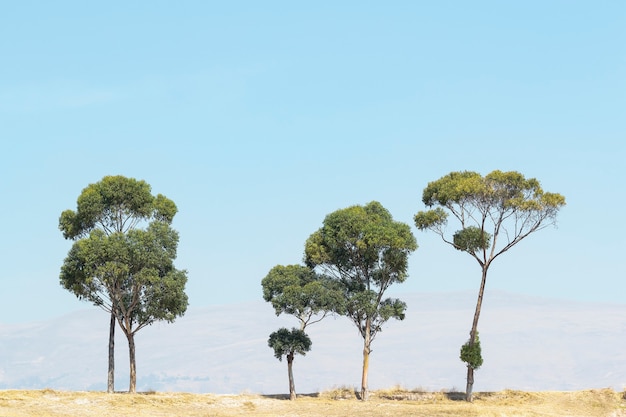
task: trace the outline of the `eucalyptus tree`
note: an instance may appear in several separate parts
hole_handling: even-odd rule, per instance
[[[177,209],[174,203],[162,195],[153,196],[147,182],[121,176],[107,176],[97,183],[91,184],[84,189],[77,199],[77,211],[67,210],[62,213],[59,222],[59,227],[65,238],[74,242],[61,268],[60,279],[61,285],[79,298],[92,302],[110,314],[108,392],[114,392],[114,336],[115,322],[119,324],[128,340],[130,365],[130,392],[136,391],[135,333],[156,320],[172,321],[186,311],[187,299],[184,289],[187,280],[186,271],[175,269],[173,262],[176,257],[178,233],[170,227]]]
[[[474,371],[482,362],[478,337],[478,325],[488,270],[494,260],[532,233],[555,224],[558,211],[566,204],[563,195],[543,191],[538,180],[532,178],[528,179],[516,171],[504,172],[496,170],[483,177],[479,173],[467,171],[451,173],[435,181],[429,183],[423,192],[422,201],[428,207],[437,207],[416,213],[414,220],[418,229],[432,231],[439,235],[443,241],[458,250],[466,253],[476,260],[481,269],[481,282],[469,339],[467,343],[462,347],[461,358],[467,365],[467,376],[466,399],[471,402],[474,379]],[[461,227],[451,235],[445,233],[450,213]]]
[[[341,311],[343,303],[343,294],[335,282],[327,277],[316,273],[313,269],[300,265],[277,265],[271,269],[261,282],[264,300],[271,303],[277,316],[284,313],[292,315],[300,321],[300,330],[304,331],[307,326],[319,322],[329,314]]]
[[[271,269],[261,282],[264,300],[271,303],[277,316],[281,314],[290,314],[297,318],[300,323],[300,329],[289,331],[283,327],[270,335],[269,345],[275,350],[276,357],[281,359],[284,354],[287,358],[290,395],[290,399],[296,399],[296,394],[292,366],[295,352],[303,354],[310,349],[311,342],[305,332],[306,326],[319,322],[328,315],[341,310],[343,302],[343,294],[335,283],[327,277],[318,274],[311,268],[300,265],[277,265]]]
[[[290,330],[286,328],[281,328],[269,335],[268,346],[274,349],[275,357],[282,361],[282,357],[285,356],[287,360],[288,368],[289,388],[290,400],[296,400],[296,395],[295,384],[293,374],[292,366],[295,354],[305,355],[310,350],[312,343],[308,335],[303,330],[294,328]]]
[[[382,328],[383,324],[392,318],[403,320],[405,316],[406,304],[399,299],[383,298],[385,292],[392,284],[404,282],[408,276],[408,255],[417,249],[417,243],[408,225],[393,220],[392,216],[379,202],[373,201],[364,206],[357,205],[335,211],[325,217],[322,227],[309,237],[305,246],[305,261],[308,266],[322,271],[340,286],[345,300],[342,314],[348,317],[356,326],[364,341],[361,389],[361,400],[367,400],[369,396],[368,385],[369,358],[371,351],[371,344]]]

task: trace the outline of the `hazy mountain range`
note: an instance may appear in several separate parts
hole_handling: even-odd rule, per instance
[[[526,390],[573,390],[608,387],[620,390],[626,386],[626,304],[610,305],[548,299],[487,290],[479,328],[485,364],[476,373],[475,391],[490,391],[508,388]],[[288,392],[286,363],[277,361],[267,343],[269,334],[280,327],[297,327],[297,320],[289,316],[276,317],[270,304],[260,301],[242,304],[189,308],[187,314],[172,324],[158,323],[137,333],[138,390],[232,393],[249,392],[270,394]],[[389,322],[373,343],[369,377],[371,390],[395,385],[432,390],[465,390],[465,366],[458,358],[460,346],[466,341],[471,323],[476,294],[471,292],[400,295],[408,305],[406,320]],[[85,310],[41,322],[13,325],[0,325],[0,389],[106,390],[108,314],[85,303]],[[358,387],[360,383],[362,352],[362,340],[356,328],[344,317],[331,317],[306,329],[314,344],[307,356],[297,356],[294,363],[296,388],[299,393],[315,392],[339,386]],[[127,343],[121,331],[117,328],[116,355],[116,389],[122,391],[128,388],[128,364]]]

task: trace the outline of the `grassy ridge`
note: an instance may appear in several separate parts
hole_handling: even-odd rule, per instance
[[[525,392],[508,390],[490,393],[476,393],[474,403],[465,403],[457,393],[411,391],[395,388],[373,392],[369,402],[360,402],[351,390],[344,387],[317,394],[302,395],[295,401],[288,401],[284,395],[269,396],[249,394],[227,395],[176,393],[110,394],[99,392],[71,392],[47,390],[28,391],[20,390],[0,391],[0,417],[87,417],[152,416],[227,417],[244,415],[249,416],[341,416],[356,415],[365,417],[376,416],[498,416],[571,416],[591,417],[602,416],[626,416],[626,401],[622,394],[609,389],[568,392]]]

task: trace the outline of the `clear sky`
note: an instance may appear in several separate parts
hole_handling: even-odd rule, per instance
[[[558,215],[558,227],[537,232],[497,260],[490,271],[488,288],[535,295],[599,302],[626,303],[626,229],[624,225],[626,134],[626,4],[622,1],[431,2],[421,1],[262,2],[146,1],[97,3],[62,1],[5,1],[0,7],[0,213],[4,222],[0,244],[0,324],[43,320],[90,306],[59,287],[59,269],[71,245],[57,229],[60,212],[74,208],[81,189],[107,175],[124,175],[147,181],[154,191],[173,199],[180,209],[173,226],[181,233],[177,266],[188,270],[190,307],[261,300],[260,281],[273,265],[300,263],[306,238],[320,227],[326,214],[349,205],[380,201],[397,220],[411,224],[420,247],[411,257],[409,280],[393,290],[394,294],[477,289],[481,273],[474,260],[442,243],[437,237],[414,229],[413,215],[424,208],[420,197],[426,184],[452,171],[515,170],[540,181],[545,190],[564,194],[568,204]]]

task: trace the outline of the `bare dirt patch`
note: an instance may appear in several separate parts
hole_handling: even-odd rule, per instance
[[[453,416],[491,416],[495,417],[534,416],[573,417],[626,416],[626,402],[622,394],[609,390],[592,390],[572,392],[540,392],[504,391],[492,393],[476,393],[474,403],[465,403],[457,393],[437,393],[394,389],[374,392],[368,402],[359,401],[350,390],[343,389],[340,396],[332,392],[302,395],[295,401],[290,401],[283,395],[268,396],[250,394],[228,395],[174,393],[110,394],[99,392],[71,392],[47,390],[29,391],[16,390],[0,391],[0,417],[62,417],[187,416],[191,417],[274,416],[312,417],[317,416],[422,416],[426,417]]]

